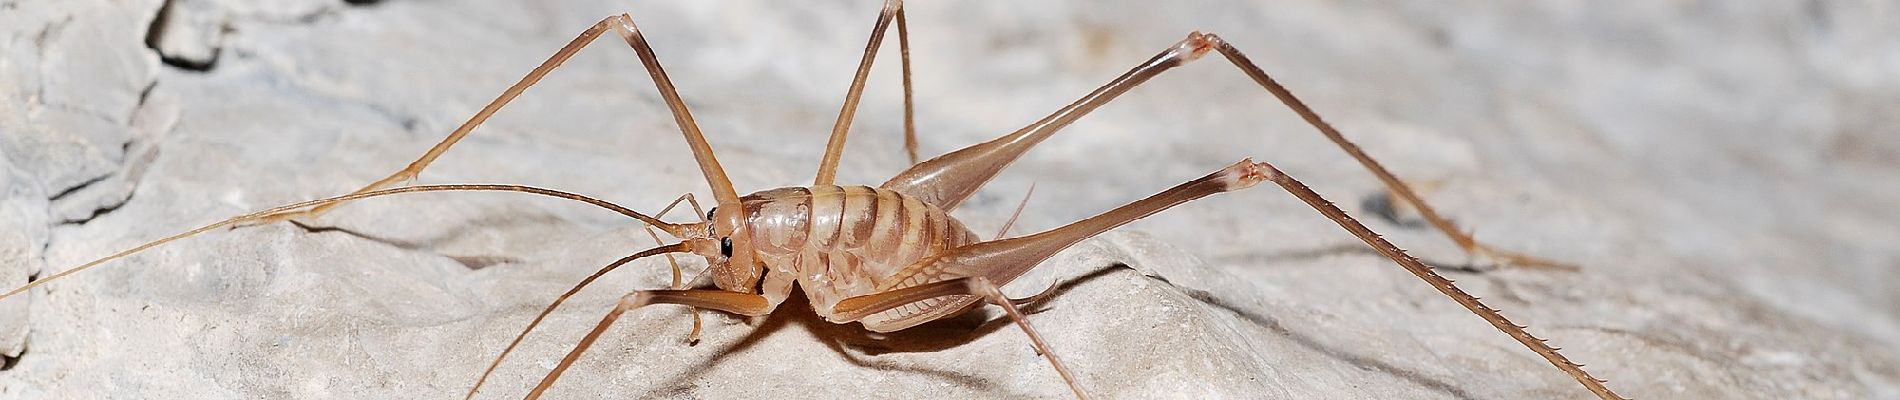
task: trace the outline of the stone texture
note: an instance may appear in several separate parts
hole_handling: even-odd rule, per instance
[[[1900,102],[1900,54],[1892,4],[1606,4],[1576,1],[1412,5],[1263,2],[917,3],[910,6],[923,152],[933,155],[1010,131],[1063,105],[1194,30],[1216,32],[1240,47],[1469,230],[1496,244],[1583,265],[1577,274],[1511,269],[1451,276],[1634,398],[1900,398],[1900,231],[1890,213],[1899,204],[1900,124],[1888,110]],[[402,166],[590,23],[612,13],[634,13],[742,191],[808,182],[877,5],[866,1],[801,4],[664,1],[426,2],[68,0],[0,3],[0,283],[9,286],[199,224],[273,205],[346,192]],[[0,304],[0,398],[445,398],[459,395],[536,310],[596,266],[653,244],[636,225],[571,203],[498,194],[427,194],[354,203],[307,229],[285,224],[214,232],[102,267]],[[1587,398],[1576,383],[1270,185],[1187,204],[1074,247],[1005,290],[1023,296],[1062,282],[1032,321],[1095,393],[1112,398]],[[1065,397],[1068,391],[1014,328],[988,311],[886,337],[818,320],[801,304],[756,321],[711,315],[704,342],[686,347],[684,312],[663,307],[627,315],[549,394],[560,398]],[[1275,162],[1423,258],[1453,265],[1467,260],[1413,217],[1371,218],[1379,184],[1217,57],[1158,78],[1042,145],[957,212],[981,233],[997,229],[1032,183],[1038,187],[1015,232],[1054,228],[1249,157]],[[704,186],[638,63],[626,48],[609,39],[591,47],[436,163],[422,182],[517,182],[583,192],[647,211]],[[623,292],[667,283],[664,262],[649,259],[602,280],[545,323],[489,382],[484,398],[521,396]],[[894,45],[886,45],[841,170],[840,182],[876,183],[904,168]]]

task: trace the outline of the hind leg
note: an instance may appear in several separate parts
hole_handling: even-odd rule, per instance
[[[1484,257],[1509,265],[1575,270],[1573,265],[1497,248],[1478,241],[1442,216],[1404,183],[1268,75],[1238,50],[1215,35],[1196,32],[1186,38],[1069,105],[1015,132],[916,164],[882,184],[883,188],[900,191],[947,210],[954,208],[1003,169],[1033,147],[1065,127],[1130,90],[1167,71],[1194,61],[1211,52],[1218,52],[1372,173],[1394,194],[1415,209],[1440,232],[1468,253]]]

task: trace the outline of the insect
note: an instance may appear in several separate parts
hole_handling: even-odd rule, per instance
[[[530,399],[557,385],[562,374],[623,314],[653,304],[674,304],[744,315],[764,315],[788,299],[796,283],[822,318],[839,323],[860,322],[872,331],[897,331],[984,304],[999,306],[1078,396],[1089,393],[1060,360],[1061,349],[1048,346],[1022,312],[997,289],[1064,248],[1109,229],[1198,198],[1272,181],[1420,278],[1539,354],[1602,397],[1616,397],[1608,388],[1544,344],[1375,234],[1296,180],[1269,164],[1244,161],[1092,218],[1041,233],[984,241],[946,213],[1040,141],[1127,91],[1164,72],[1209,55],[1224,57],[1356,158],[1449,237],[1468,251],[1518,264],[1550,264],[1537,259],[1484,246],[1455,229],[1401,183],[1247,59],[1244,54],[1215,35],[1194,33],[1072,104],[1015,133],[918,163],[879,186],[838,186],[834,181],[848,130],[879,46],[893,24],[907,54],[906,23],[900,1],[884,4],[812,185],[739,195],[630,15],[611,16],[590,28],[409,166],[350,195],[272,208],[163,239],[68,270],[3,295],[9,296],[171,240],[226,226],[313,218],[348,201],[388,195],[435,191],[511,191],[578,200],[626,214],[681,240],[634,254],[595,273],[543,312],[543,316],[596,277],[638,258],[685,252],[705,258],[717,289],[675,288],[637,291],[626,297],[529,392]],[[588,44],[611,31],[635,50],[673,115],[713,195],[715,206],[698,221],[671,223],[606,202],[566,192],[515,185],[453,185],[393,186],[411,179],[489,117]],[[489,367],[503,365],[513,343]],[[468,394],[477,394],[485,375]]]

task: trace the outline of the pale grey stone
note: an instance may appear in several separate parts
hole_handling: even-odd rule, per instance
[[[4,153],[0,153],[0,192],[6,195],[0,198],[0,238],[0,281],[10,289],[28,283],[28,277],[37,274],[42,270],[42,253],[48,237],[47,208],[46,195],[29,176],[11,166]],[[24,351],[29,325],[29,298],[22,298],[0,301],[0,356],[17,357]]]
[[[1196,29],[1217,33],[1243,50],[1467,229],[1500,246],[1581,264],[1575,274],[1509,269],[1449,276],[1633,398],[1900,398],[1900,230],[1890,215],[1900,203],[1900,133],[1890,111],[1900,96],[1894,9],[1855,4],[1609,4],[1574,1],[1497,4],[1048,2],[914,2],[910,6],[922,151],[934,155],[1016,129],[1078,97]],[[876,9],[876,2],[386,2],[173,0],[220,22],[186,21],[197,33],[145,48],[159,2],[81,1],[0,3],[0,151],[6,197],[0,203],[0,280],[9,286],[207,222],[273,205],[343,193],[400,168],[590,23],[626,11],[641,24],[741,191],[808,183]],[[27,352],[0,376],[0,398],[441,398],[458,396],[537,310],[595,267],[654,244],[636,225],[584,206],[504,194],[423,194],[353,203],[305,228],[284,224],[215,231],[88,271],[0,305],[0,350]],[[1271,185],[1264,185],[1183,205],[1074,247],[1005,289],[1018,297],[1066,282],[1031,320],[1092,391],[1107,398],[1584,398],[1577,383]],[[558,398],[1062,398],[1069,392],[1018,331],[992,310],[880,339],[792,304],[757,321],[708,314],[705,341],[683,345],[689,321],[677,307],[630,312],[548,394]],[[1035,232],[1094,214],[1248,157],[1275,163],[1422,258],[1457,265],[1467,258],[1434,231],[1375,218],[1363,204],[1382,193],[1377,181],[1217,57],[1209,57],[1136,90],[1033,151],[956,212],[982,235],[996,231],[1033,182],[1037,190],[1013,232]],[[611,37],[597,43],[498,115],[423,175],[422,182],[513,182],[577,191],[648,211],[704,184],[632,51]],[[664,260],[630,264],[558,311],[496,372],[482,398],[520,397],[627,291],[668,284]],[[872,185],[904,168],[894,41],[879,60],[839,180]],[[205,72],[162,66],[157,55],[211,49],[219,55]]]

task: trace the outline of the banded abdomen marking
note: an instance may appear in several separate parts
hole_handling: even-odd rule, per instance
[[[897,192],[864,186],[781,187],[742,197],[757,254],[773,273],[793,274],[817,310],[824,315],[839,299],[872,293],[881,282],[915,261],[951,248],[977,242],[978,238],[965,227],[938,208]]]

